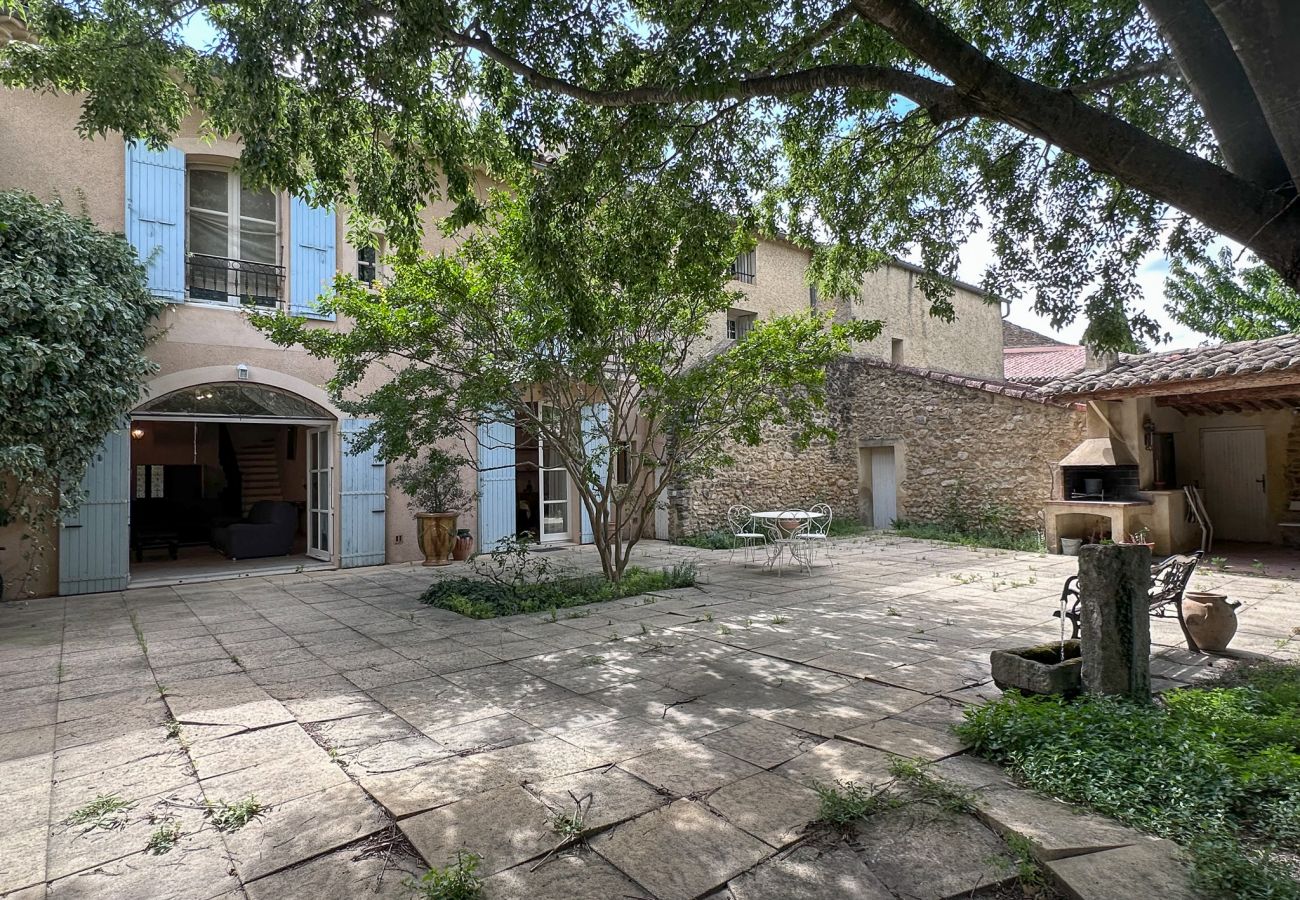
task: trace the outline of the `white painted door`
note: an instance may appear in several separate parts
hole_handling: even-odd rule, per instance
[[[1205,505],[1213,525],[1216,538],[1250,542],[1263,542],[1269,539],[1267,523],[1267,487],[1265,437],[1263,428],[1234,428],[1230,429],[1206,429],[1201,432],[1202,466]]]
[[[307,506],[308,556],[327,561],[331,560],[333,525],[332,493],[333,489],[333,462],[329,427],[308,429],[307,435],[308,501]]]
[[[871,449],[872,523],[875,528],[888,528],[897,517],[896,483],[895,476],[895,456],[893,447],[877,447]]]

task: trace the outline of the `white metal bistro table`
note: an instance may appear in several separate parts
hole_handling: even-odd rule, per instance
[[[787,510],[760,511],[752,513],[752,519],[771,523],[773,528],[783,537],[774,542],[774,548],[768,566],[775,565],[779,575],[787,546],[793,560],[799,563],[811,573],[811,561],[800,560],[796,553],[795,543],[793,539],[796,534],[807,527],[809,523],[822,517],[818,514],[804,510]]]

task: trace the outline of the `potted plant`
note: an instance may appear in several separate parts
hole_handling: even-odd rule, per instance
[[[1127,544],[1132,545],[1143,545],[1154,551],[1154,542],[1150,540],[1150,529],[1146,526],[1142,526],[1128,536]]]
[[[425,557],[424,566],[440,566],[450,564],[449,556],[455,542],[457,517],[473,500],[472,494],[464,488],[460,475],[462,462],[444,451],[432,449],[422,459],[405,461],[398,466],[393,483],[410,497],[409,507],[416,517],[418,544]]]
[[[472,555],[474,543],[474,538],[469,529],[460,528],[456,532],[456,537],[452,551],[452,558],[457,561],[465,561]]]

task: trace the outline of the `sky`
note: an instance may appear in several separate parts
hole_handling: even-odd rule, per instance
[[[1143,260],[1138,277],[1144,295],[1143,310],[1162,324],[1170,340],[1153,350],[1166,350],[1193,347],[1206,342],[1207,338],[1172,321],[1164,309],[1164,284],[1169,272],[1169,261],[1160,254],[1151,254]],[[1029,298],[1013,302],[1008,319],[1013,323],[1069,343],[1078,343],[1087,324],[1081,317],[1062,330],[1053,329],[1046,318],[1034,312]],[[992,249],[984,234],[975,234],[962,249],[958,274],[961,279],[979,286],[985,268],[992,258]]]

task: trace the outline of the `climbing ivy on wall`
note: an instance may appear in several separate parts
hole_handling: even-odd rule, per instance
[[[60,202],[46,203],[25,192],[0,191],[0,526],[21,526],[22,550],[11,546],[2,557],[8,571],[20,557],[30,577],[35,552],[59,512],[77,505],[77,484],[109,429],[138,402],[143,381],[157,368],[145,355],[149,325],[164,305],[147,290],[145,270],[124,237],[98,229],[84,214],[72,214]]]

